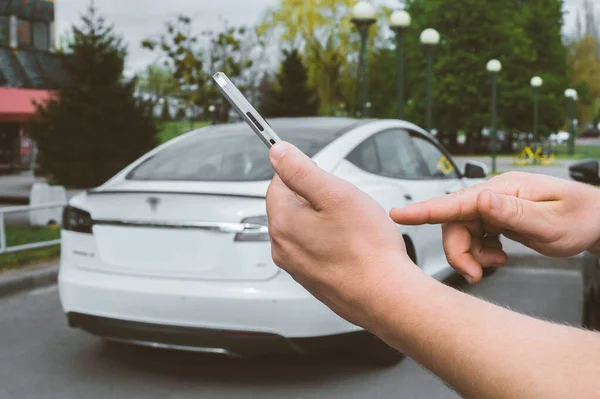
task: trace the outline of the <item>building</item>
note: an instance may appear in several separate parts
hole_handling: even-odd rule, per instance
[[[28,168],[31,164],[34,147],[24,134],[23,125],[36,112],[33,103],[43,101],[51,95],[52,91],[58,89],[66,77],[62,67],[62,56],[56,52],[57,47],[55,31],[55,0],[0,0],[0,171],[10,171],[21,168]]]

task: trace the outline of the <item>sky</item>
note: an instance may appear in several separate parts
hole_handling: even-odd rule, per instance
[[[156,36],[163,32],[166,21],[178,15],[183,14],[192,18],[195,30],[218,30],[223,27],[223,18],[231,25],[252,25],[258,22],[267,9],[277,4],[278,0],[171,0],[167,1],[153,0],[94,0],[99,12],[110,22],[114,24],[115,31],[123,37],[128,45],[129,55],[127,62],[127,74],[135,73],[144,69],[146,65],[154,61],[156,56],[140,47],[141,41],[146,38]],[[79,22],[79,17],[89,4],[88,0],[56,0],[56,17],[57,31],[61,34],[69,30],[70,26]],[[566,22],[565,30],[569,31],[574,27],[577,9],[584,0],[565,0]],[[401,3],[396,0],[376,0],[375,3],[393,6]]]

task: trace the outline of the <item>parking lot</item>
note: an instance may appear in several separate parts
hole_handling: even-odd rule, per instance
[[[409,358],[395,367],[384,369],[362,364],[348,354],[324,354],[310,357],[280,356],[250,360],[238,360],[200,354],[171,352],[141,348],[114,347],[82,332],[68,328],[60,309],[56,287],[52,287],[0,300],[0,325],[2,329],[0,344],[0,398],[8,399],[133,398],[236,398],[240,397],[275,398],[454,398],[459,396]],[[579,324],[582,301],[582,285],[579,273],[572,271],[548,271],[532,269],[504,269],[474,288],[459,284],[457,288],[518,311],[546,319],[575,325]]]

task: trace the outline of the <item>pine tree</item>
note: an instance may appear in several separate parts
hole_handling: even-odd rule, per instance
[[[105,181],[156,144],[157,129],[152,118],[151,105],[135,97],[135,80],[127,81],[123,78],[126,50],[121,40],[98,14],[91,4],[79,27],[73,27],[72,36],[65,57],[65,68],[69,78],[53,99],[44,104],[38,104],[36,119],[28,126],[40,150],[40,171],[62,186],[83,188],[97,186]]]
[[[259,88],[261,95],[261,109],[265,116],[276,117],[290,117],[313,116],[317,114],[318,108],[318,103],[316,93],[308,84],[308,73],[297,50],[284,51],[284,59],[281,65],[279,74],[277,76],[276,84],[272,83],[266,75]]]
[[[318,103],[316,99],[316,94],[308,84],[308,72],[302,61],[298,51],[295,49],[291,51],[284,51],[285,58],[281,65],[281,69],[277,79],[279,90],[277,97],[281,115],[289,117],[310,116],[316,115],[318,108]]]
[[[277,93],[274,81],[269,74],[265,74],[262,79],[258,87],[258,92],[259,112],[265,117],[274,117],[278,116],[279,112]]]
[[[168,101],[169,100],[164,100],[161,113],[161,120],[164,121],[168,121],[172,120],[172,118],[170,110],[170,105]]]

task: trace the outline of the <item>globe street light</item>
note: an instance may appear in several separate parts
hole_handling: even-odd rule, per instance
[[[399,119],[404,119],[404,42],[404,32],[410,27],[411,19],[409,13],[404,10],[396,10],[391,15],[389,23],[391,28],[396,34],[396,47],[398,67],[397,86],[397,102]]]
[[[209,105],[208,110],[211,115],[211,121],[213,125],[216,123],[216,109],[215,105],[211,105],[213,104]]]
[[[368,93],[367,62],[366,58],[367,54],[368,35],[369,29],[376,21],[375,9],[368,1],[360,1],[353,9],[353,17],[351,21],[356,27],[359,32],[361,39],[361,43],[359,67],[359,78],[362,87],[361,92],[361,101],[360,105],[362,109],[363,118],[367,116],[368,110],[366,106],[368,99]]]
[[[534,130],[533,132],[534,136],[534,140],[536,149],[538,144],[538,136],[539,114],[539,94],[540,88],[543,84],[543,80],[538,76],[534,76],[531,80],[530,84],[533,88],[534,102]]]
[[[565,96],[567,100],[567,116],[569,120],[569,133],[568,154],[573,156],[574,152],[575,135],[576,133],[575,124],[574,122],[576,118],[576,104],[578,100],[578,94],[576,90],[570,88],[565,91]]]
[[[420,41],[424,48],[426,54],[427,64],[427,79],[426,88],[427,92],[426,103],[426,129],[431,132],[432,126],[432,71],[434,50],[440,41],[440,34],[434,29],[425,29],[420,36]]]
[[[492,144],[492,173],[496,173],[497,137],[497,128],[496,124],[497,110],[497,77],[502,69],[502,63],[494,58],[487,63],[486,69],[491,73],[492,77]]]

